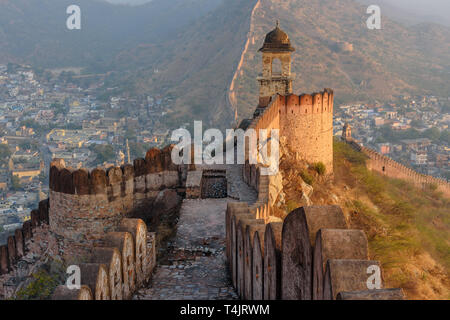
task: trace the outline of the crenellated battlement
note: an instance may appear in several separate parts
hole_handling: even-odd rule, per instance
[[[150,214],[153,203],[161,191],[168,189],[176,189],[181,187],[185,180],[187,167],[174,165],[171,160],[172,145],[162,150],[153,148],[147,152],[145,159],[135,159],[133,165],[127,164],[120,167],[102,168],[96,168],[90,171],[84,168],[76,170],[66,167],[64,161],[57,159],[52,162],[50,170],[50,227],[53,232],[76,244],[87,244],[102,238],[104,234],[115,229],[124,217],[135,216],[145,217]]]
[[[326,89],[323,91],[318,93],[308,94],[303,94],[298,96],[293,94],[288,96],[284,97],[284,108],[281,109],[281,113],[287,116],[290,114],[297,116],[309,114],[314,114],[333,113],[333,108],[334,94],[331,89]]]
[[[171,159],[172,145],[161,150],[154,148],[148,151],[144,159],[137,159],[131,164],[126,164],[119,167],[84,169],[74,169],[66,166],[62,159],[55,159],[51,162],[49,186],[50,190],[49,199],[39,202],[39,208],[31,212],[31,220],[25,222],[22,228],[16,230],[14,236],[9,237],[7,245],[0,247],[0,274],[12,275],[16,272],[18,261],[27,254],[40,254],[40,241],[53,242],[56,256],[63,251],[65,262],[79,264],[82,274],[82,289],[70,291],[63,285],[57,288],[52,299],[92,299],[101,300],[116,299],[129,299],[134,291],[148,281],[156,263],[155,234],[147,231],[146,222],[159,219],[158,214],[164,214],[176,207],[181,198],[177,195],[184,192],[188,166],[179,166],[172,163]],[[161,204],[171,200],[173,208],[167,208]]]
[[[78,169],[67,167],[62,159],[56,159],[51,163],[50,174],[50,181],[49,186],[51,191],[81,196],[86,195],[108,195],[108,199],[112,200],[119,196],[123,196],[129,193],[140,192],[144,192],[152,190],[158,190],[166,186],[172,188],[177,183],[179,167],[173,164],[171,160],[171,153],[173,146],[161,150],[155,148],[148,151],[145,159],[135,159],[133,165],[127,164],[120,167],[100,168],[95,168],[90,171],[84,168]]]
[[[324,163],[330,175],[333,171],[333,120],[334,92],[330,89],[325,89],[319,93],[297,95],[293,94],[284,96],[282,95],[274,95],[270,100],[269,104],[265,108],[258,107],[255,112],[254,117],[246,129],[254,129],[256,130],[265,129],[269,130],[277,128],[280,132],[280,139],[286,140],[286,145],[292,152],[296,154],[296,158],[311,163],[320,162]]]

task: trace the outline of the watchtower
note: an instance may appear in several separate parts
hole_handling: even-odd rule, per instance
[[[347,123],[346,122],[343,128],[342,135],[342,139],[345,141],[351,141],[352,139],[351,128],[349,124]]]
[[[259,108],[265,108],[269,103],[271,98],[274,94],[287,95],[292,94],[292,82],[295,77],[291,73],[291,55],[295,50],[291,45],[289,37],[279,26],[278,20],[276,27],[274,30],[267,34],[262,48],[258,51],[262,52],[262,57],[263,69],[262,74],[256,79],[260,82]]]

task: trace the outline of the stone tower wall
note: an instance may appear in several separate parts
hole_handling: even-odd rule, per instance
[[[263,61],[262,76],[258,78],[260,85],[260,102],[265,100],[275,94],[287,95],[292,93],[292,82],[293,78],[291,75],[291,52],[264,52],[262,60]],[[273,72],[273,65],[276,60],[279,60],[281,65],[281,69],[279,74]]]
[[[293,95],[277,98],[285,101],[280,109],[280,136],[286,137],[286,142],[292,151],[297,153],[299,158],[310,163],[323,162],[327,169],[327,173],[332,173],[333,169],[333,91],[326,89],[322,92],[311,94],[304,94],[299,96]]]
[[[324,163],[327,169],[327,173],[333,173],[333,105],[334,95],[331,89],[326,89],[322,92],[313,94],[293,95],[283,96],[279,95],[273,96],[271,101],[268,106],[253,119],[248,128],[252,128],[256,130],[263,129],[269,130],[274,129],[280,129],[280,138],[284,137],[287,144],[291,151],[296,153],[299,159],[312,163],[320,162]]]

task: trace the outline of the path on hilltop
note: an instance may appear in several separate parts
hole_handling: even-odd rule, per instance
[[[227,202],[236,200],[229,198],[224,199],[185,199],[182,205],[175,235],[167,244],[167,256],[159,260],[149,285],[136,293],[133,299],[140,300],[225,300],[239,299],[232,285],[230,277],[226,264],[225,249],[225,218]],[[236,197],[244,201],[253,202],[256,198],[255,192],[243,184],[240,172],[242,166],[227,166],[227,177],[230,189]]]
[[[227,199],[190,199],[183,202],[181,209],[176,235],[168,244],[168,256],[159,262],[149,286],[138,291],[134,298],[141,300],[226,300],[238,298],[231,284],[226,265],[224,252],[225,242],[225,227],[224,223]]]

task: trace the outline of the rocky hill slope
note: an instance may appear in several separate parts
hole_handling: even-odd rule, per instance
[[[178,31],[217,7],[221,0],[155,0],[140,6],[113,5],[102,0],[0,0],[0,63],[15,62],[32,64],[38,67],[84,67],[93,72],[100,70],[107,71],[111,69],[110,63],[114,57],[122,51],[148,43],[161,43],[174,37]],[[66,20],[69,16],[66,12],[67,7],[73,4],[79,5],[81,12],[81,30],[68,30],[66,26]]]

